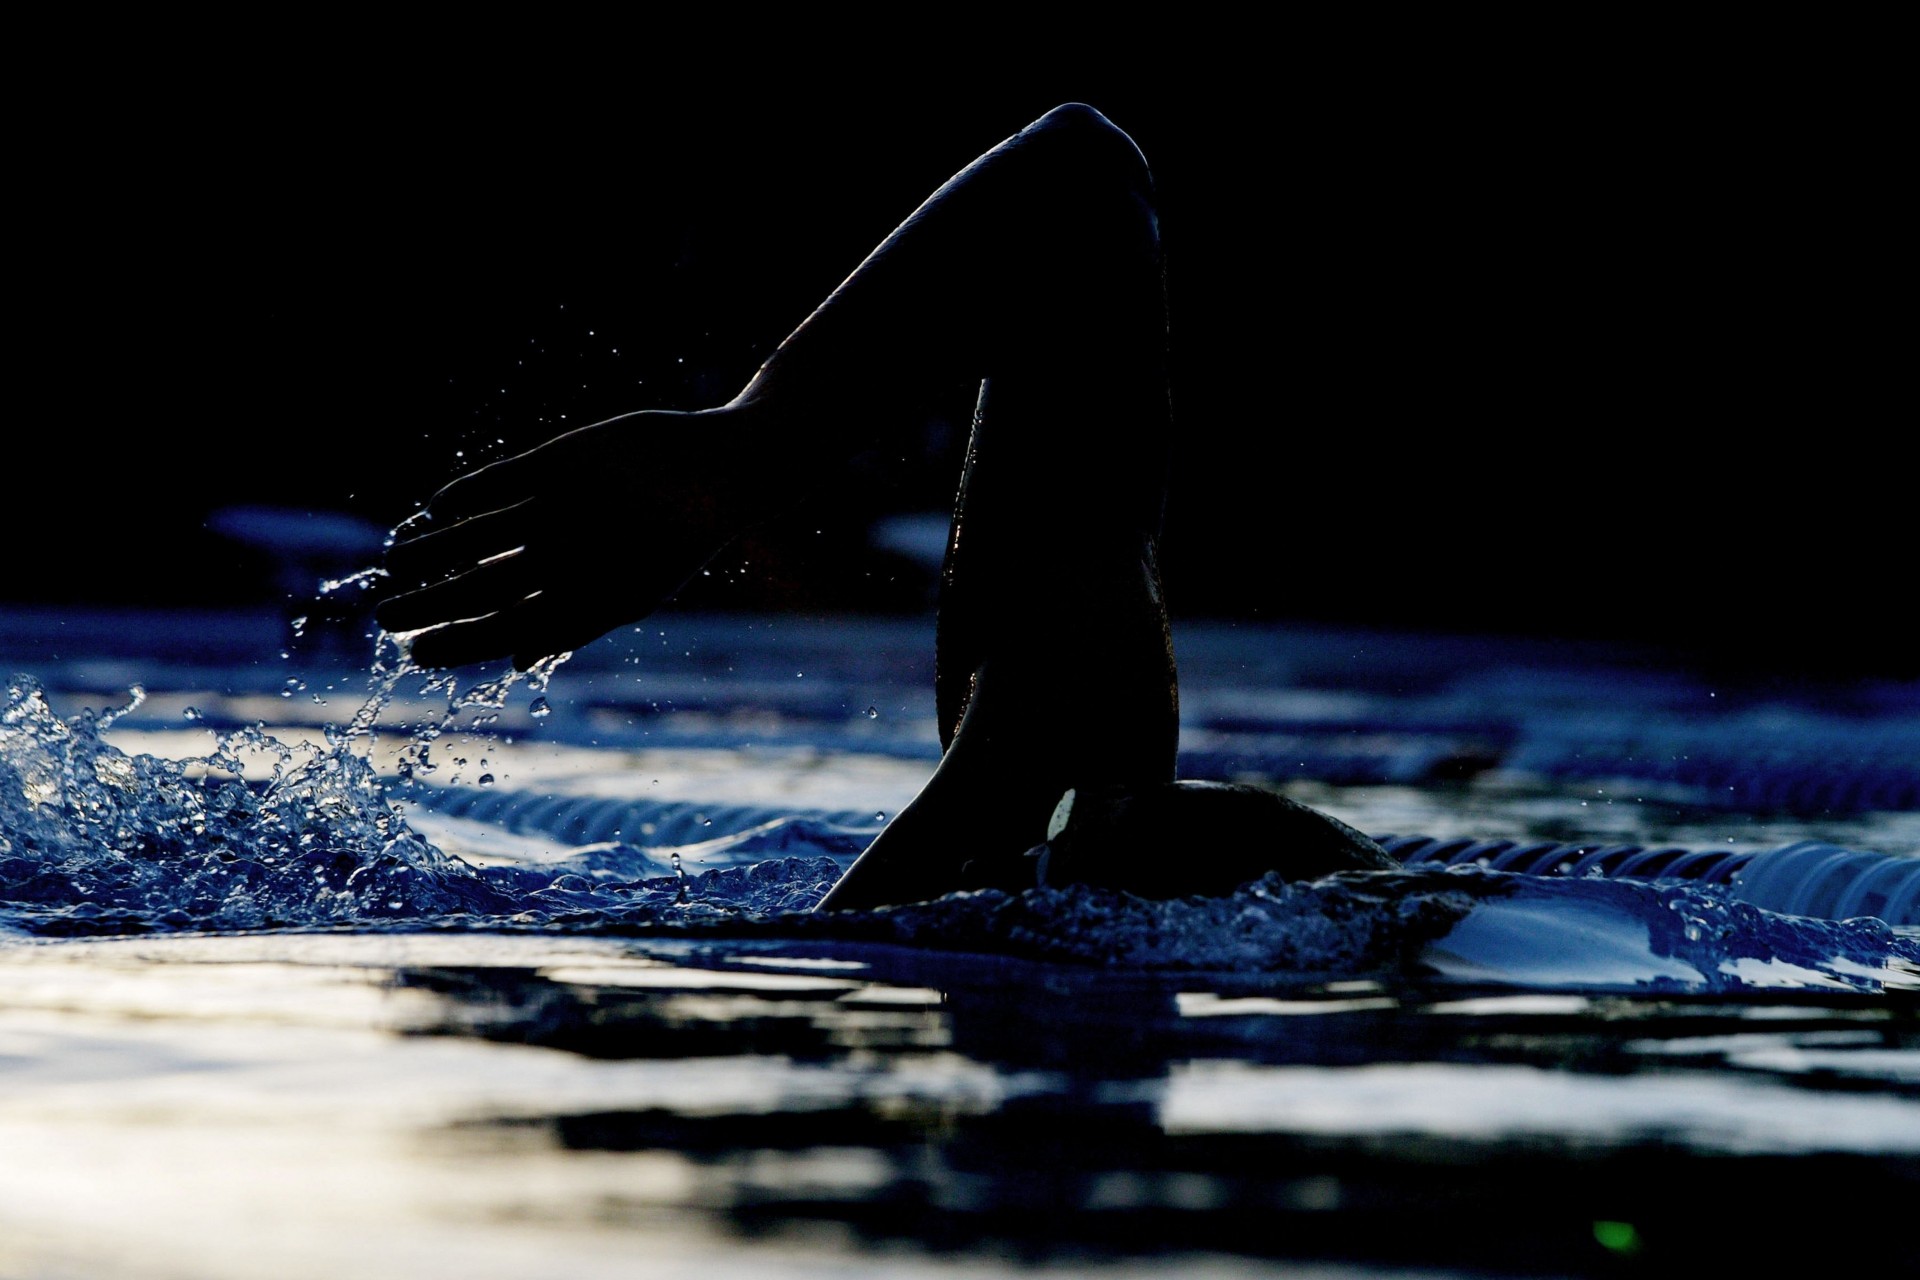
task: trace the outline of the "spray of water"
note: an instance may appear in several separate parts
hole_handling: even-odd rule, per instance
[[[37,679],[18,674],[8,682],[0,725],[0,880],[8,899],[39,928],[56,932],[155,927],[248,928],[493,912],[509,905],[475,868],[442,852],[414,831],[368,760],[380,717],[406,679],[422,675],[394,636],[379,636],[366,699],[344,727],[328,726],[322,742],[283,742],[259,723],[220,734],[207,755],[178,760],[120,751],[104,735],[146,699],[137,684],[125,705],[61,720]],[[513,672],[460,690],[450,675],[429,675],[425,688],[445,693],[445,711],[404,731],[399,778],[403,784],[431,761],[431,745],[464,715],[494,716],[520,680],[542,689],[566,654],[526,672]]]
[[[409,825],[402,797],[428,785],[436,747],[450,731],[484,734],[521,681],[542,692],[566,656],[465,687],[409,663],[401,640],[379,636],[366,699],[344,726],[328,726],[321,742],[282,742],[259,723],[219,734],[206,755],[181,760],[122,752],[105,734],[146,700],[137,685],[122,706],[60,718],[33,677],[12,677],[0,715],[0,925],[46,933],[327,927],[533,927],[604,931],[759,931],[1028,955],[1054,961],[1160,968],[1344,974],[1436,965],[1521,983],[1546,972],[1559,984],[1650,982],[1686,989],[1804,982],[1869,990],[1912,983],[1920,968],[1920,943],[1876,921],[1810,922],[1731,902],[1718,887],[1559,879],[1453,868],[1351,874],[1311,885],[1264,880],[1226,897],[1150,901],[1098,890],[985,891],[870,913],[810,914],[849,857],[845,833],[784,820],[686,845],[704,860],[732,841],[733,857],[775,855],[691,875],[675,849],[608,848],[550,865],[479,869],[438,849]],[[382,716],[408,679],[443,697],[417,724],[382,726]],[[1596,937],[1572,969],[1556,939],[1572,921]],[[379,734],[401,737],[394,774],[382,779],[369,760]]]

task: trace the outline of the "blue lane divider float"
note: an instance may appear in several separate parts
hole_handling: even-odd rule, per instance
[[[563,795],[445,786],[414,789],[407,797],[438,813],[482,822],[520,834],[540,836],[570,846],[622,840],[637,847],[669,849],[742,833],[772,823],[789,821],[815,833],[828,830],[854,838],[854,852],[882,828],[872,810],[797,810],[785,806],[634,800],[587,795]]]
[[[1833,919],[1873,915],[1899,926],[1920,925],[1920,857],[1902,857],[1805,840],[1770,850],[1697,850],[1676,846],[1385,835],[1374,838],[1407,866],[1473,865],[1526,874],[1574,877],[1594,875],[1642,880],[1687,880],[1728,886],[1736,899],[1782,913]],[[775,824],[791,829],[792,843],[823,853],[854,855],[883,825],[871,811],[802,811],[766,805],[710,805],[449,787],[419,788],[413,798],[440,813],[468,818],[575,846],[617,840],[655,849],[701,842]],[[778,840],[760,850],[769,857]]]
[[[1775,849],[1752,860],[1733,881],[1736,896],[1759,906],[1789,914],[1839,919],[1873,915],[1897,926],[1920,925],[1920,858],[1901,858],[1808,841]]]
[[[1528,874],[1577,877],[1590,875],[1645,880],[1686,880],[1728,886],[1736,899],[1780,913],[1831,919],[1875,916],[1897,926],[1920,926],[1920,859],[1852,849],[1806,840],[1766,851],[1690,850],[1682,847],[1460,839],[1389,835],[1375,838],[1404,865],[1476,865]]]
[[[1581,877],[1591,875],[1640,879],[1689,879],[1726,885],[1757,854],[1753,851],[1714,850],[1696,851],[1684,847],[1463,838],[1442,841],[1419,835],[1374,837],[1389,853],[1406,865],[1472,865],[1527,874]]]

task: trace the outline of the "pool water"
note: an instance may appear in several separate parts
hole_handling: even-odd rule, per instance
[[[1169,901],[1085,891],[973,894],[878,913],[809,914],[833,877],[914,793],[936,759],[928,620],[669,616],[598,643],[537,681],[470,690],[402,676],[351,733],[374,690],[363,645],[292,633],[280,619],[66,613],[0,620],[0,658],[15,672],[0,758],[0,1275],[42,1276],[1012,1275],[1587,1275],[1770,1264],[1799,1247],[1873,1267],[1920,1261],[1901,1209],[1920,1202],[1920,927],[1779,915],[1718,884],[1510,873],[1473,864],[1250,886],[1226,900],[1177,897],[1181,865],[1206,849],[1168,850]],[[1643,654],[1559,644],[1182,623],[1183,774],[1272,784],[1373,834],[1765,852],[1801,840],[1909,857],[1920,854],[1920,686],[1721,687]]]

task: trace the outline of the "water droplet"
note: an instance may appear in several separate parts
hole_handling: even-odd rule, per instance
[[[477,784],[481,787],[490,787],[496,782],[495,776],[491,773],[483,773],[477,780]]]
[[[529,706],[529,714],[535,718],[543,718],[551,714],[552,709],[547,698],[543,696],[534,699]]]
[[[190,706],[183,711],[183,717],[189,721],[198,721],[204,718],[204,714],[198,707]]]
[[[879,713],[876,706],[870,705],[866,710],[865,715],[870,719],[877,719]]]
[[[884,811],[876,811],[873,819],[877,822],[884,823],[886,820],[886,815]]]
[[[293,634],[297,637],[301,635],[308,621],[307,616],[303,615],[293,619],[290,624]]]

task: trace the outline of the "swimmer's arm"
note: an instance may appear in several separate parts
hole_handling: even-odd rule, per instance
[[[732,403],[771,407],[777,417],[804,418],[806,443],[835,461],[882,443],[919,417],[932,394],[986,377],[1010,361],[1072,343],[1075,335],[1051,321],[1088,305],[1088,294],[1117,293],[1113,304],[1142,312],[1141,339],[1148,360],[1157,362],[1166,336],[1150,175],[1136,144],[1099,112],[1078,103],[1055,109],[975,160],[931,195],[786,339]],[[1055,302],[1068,289],[1077,295],[1070,309]]]
[[[1066,105],[1008,139],[950,179],[880,245],[778,349],[731,402],[695,413],[640,412],[569,432],[527,453],[464,476],[433,496],[422,519],[403,527],[386,563],[398,591],[378,607],[380,626],[408,638],[410,657],[422,667],[452,667],[510,656],[521,669],[652,613],[729,540],[790,504],[856,454],[923,421],[925,405],[940,389],[990,374],[1010,350],[1069,349],[1076,335],[1047,327],[1050,298],[1118,291],[1111,305],[1141,309],[1142,361],[1157,360],[1165,337],[1147,170],[1133,142],[1091,108]],[[1151,270],[1127,270],[1129,254]]]

